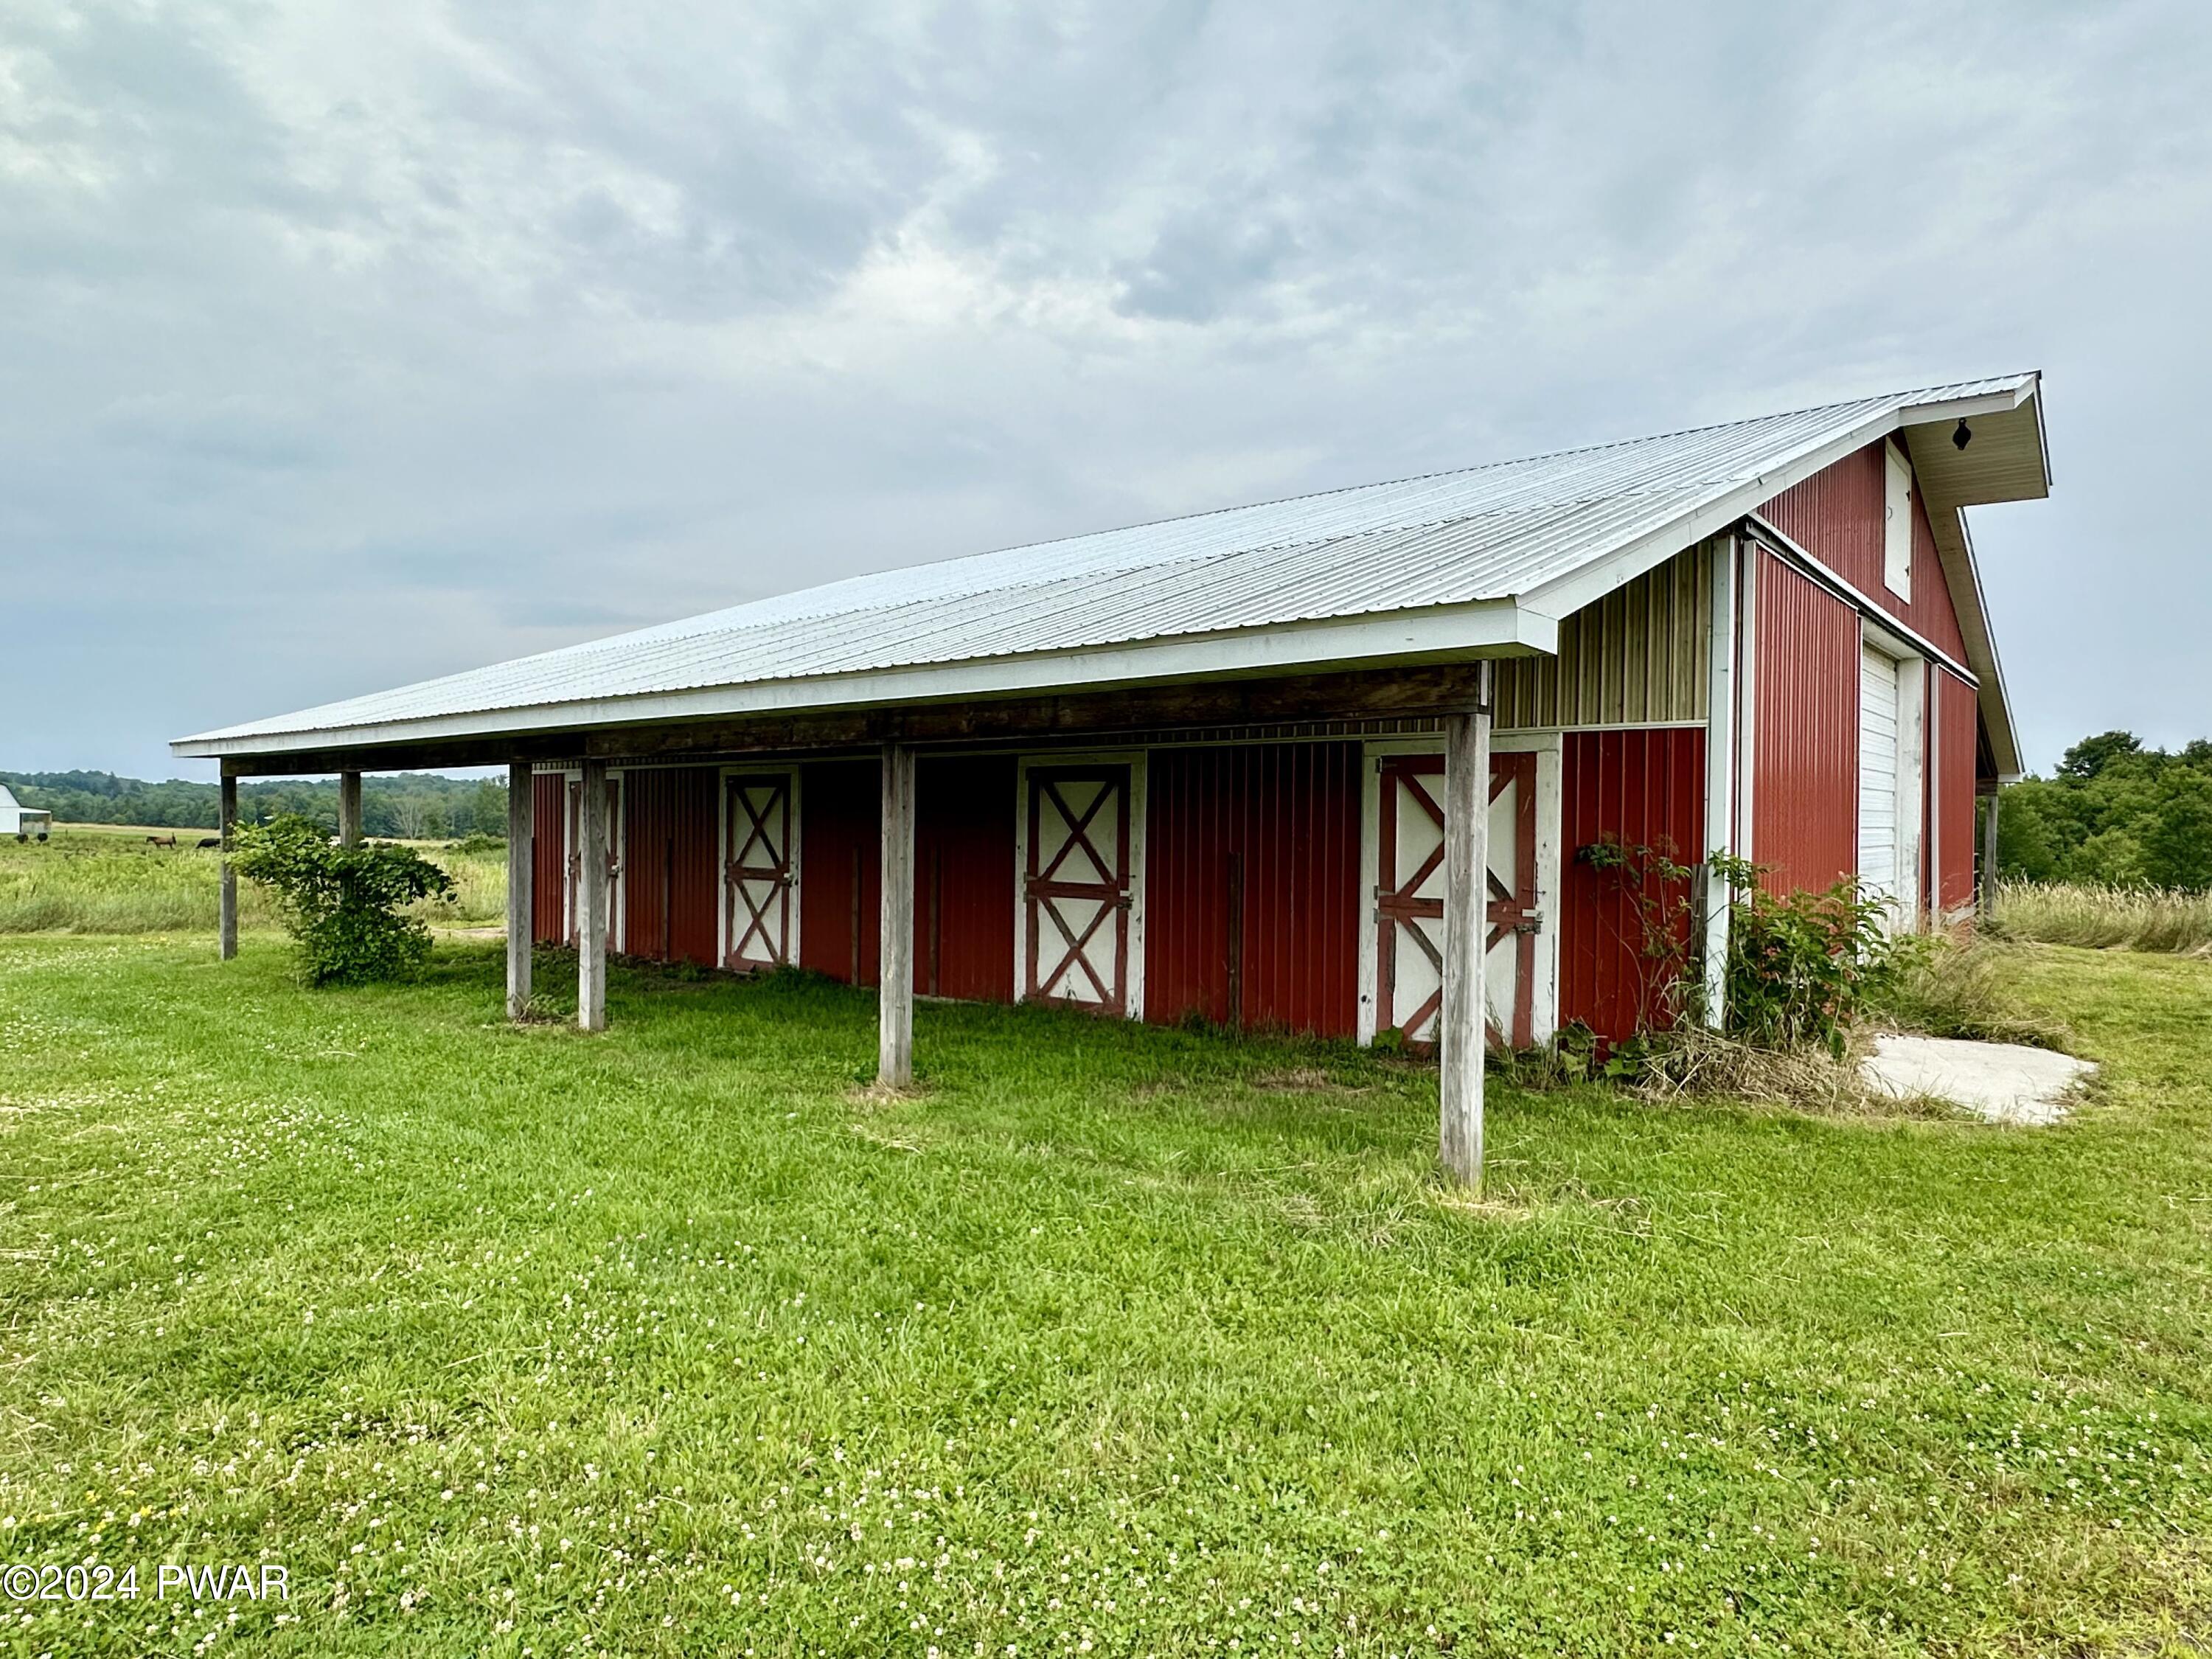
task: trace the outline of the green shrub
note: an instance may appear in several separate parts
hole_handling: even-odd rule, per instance
[[[420,919],[401,914],[401,907],[427,898],[450,899],[457,890],[447,872],[409,848],[386,844],[334,846],[320,826],[304,817],[289,815],[237,831],[232,863],[239,873],[274,890],[299,951],[303,976],[311,984],[358,983],[399,977],[418,965],[429,949],[430,934]]]
[[[1760,1048],[1787,1050],[1812,1044],[1840,1057],[1850,1028],[1864,1018],[1895,975],[1898,947],[1887,928],[1886,904],[1863,893],[1854,878],[1845,878],[1824,891],[1798,891],[1778,899],[1759,885],[1760,866],[1717,854],[1711,862],[1716,878],[1727,883],[1732,900],[1725,995],[1728,1033]]]

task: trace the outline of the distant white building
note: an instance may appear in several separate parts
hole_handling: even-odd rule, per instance
[[[47,840],[52,826],[52,814],[47,810],[21,806],[6,785],[0,785],[0,834],[13,835],[20,841],[33,837],[42,842]]]

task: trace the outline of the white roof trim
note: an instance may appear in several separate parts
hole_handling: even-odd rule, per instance
[[[1480,604],[1088,650],[884,671],[870,674],[783,680],[654,696],[577,701],[391,722],[346,730],[343,746],[367,746],[466,737],[630,726],[706,718],[790,714],[844,708],[911,705],[1026,694],[1120,689],[1152,683],[1267,676],[1387,665],[1415,665],[1500,655],[1556,652],[1557,623],[1504,600]],[[216,757],[284,752],[308,746],[297,734],[212,736],[176,741],[171,748],[183,757]]]

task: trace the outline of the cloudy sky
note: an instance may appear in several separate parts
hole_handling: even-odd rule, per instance
[[[2195,487],[2212,429],[2212,7],[2205,4],[1455,4],[730,5],[0,2],[0,769],[213,774],[167,757],[165,738],[871,569],[1158,516],[1986,373],[2044,368],[2057,493],[1975,519],[2000,641],[2033,761],[2116,724],[2168,743],[2212,730],[2212,543]]]

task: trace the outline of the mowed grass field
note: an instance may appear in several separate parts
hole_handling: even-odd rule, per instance
[[[0,1605],[13,1653],[562,1654],[2010,1654],[2197,1652],[2212,1628],[2212,963],[2036,948],[2011,958],[2023,1003],[2066,1018],[2106,1073],[2075,1121],[2040,1132],[1916,1119],[1831,1121],[1716,1103],[1653,1109],[1601,1091],[1492,1094],[1490,1200],[1474,1205],[1433,1176],[1434,1074],[1334,1048],[1226,1041],[1035,1012],[923,1006],[917,1097],[872,1097],[872,999],[822,984],[615,975],[607,1035],[501,1024],[497,946],[444,945],[422,983],[360,992],[303,991],[270,935],[222,967],[203,940],[0,939],[0,1560],[139,1565],[138,1601]],[[149,1597],[157,1564],[268,1561],[289,1568],[290,1601],[214,1606]]]

